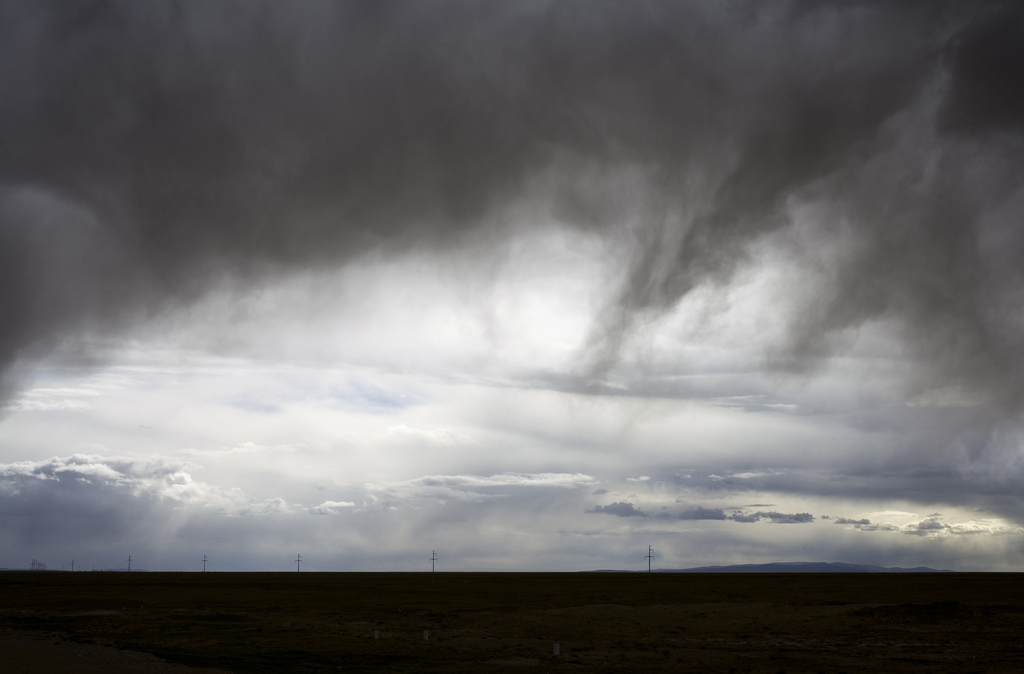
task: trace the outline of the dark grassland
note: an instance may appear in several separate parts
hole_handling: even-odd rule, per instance
[[[97,573],[21,572],[0,574],[0,626],[71,642],[100,644],[151,653],[166,661],[238,672],[378,672],[562,671],[827,672],[1024,672],[1024,574],[655,574],[651,583],[641,574],[444,573],[432,582],[429,574],[365,573]],[[553,643],[561,644],[561,656],[553,656]]]

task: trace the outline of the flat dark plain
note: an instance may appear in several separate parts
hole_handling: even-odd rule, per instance
[[[10,634],[43,643],[151,654],[171,664],[233,672],[470,672],[578,671],[789,672],[1024,672],[1024,574],[987,573],[829,574],[654,574],[604,573],[439,573],[433,582],[429,573],[244,573],[0,572],[0,625]]]

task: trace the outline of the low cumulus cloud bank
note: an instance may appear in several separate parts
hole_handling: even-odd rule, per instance
[[[286,496],[253,497],[234,487],[214,485],[192,477],[198,466],[166,458],[140,458],[78,454],[37,461],[0,464],[0,534],[7,543],[0,565],[25,564],[16,553],[43,559],[93,559],[109,566],[130,552],[153,568],[201,559],[206,552],[231,568],[283,568],[297,549],[325,569],[416,569],[420,556],[408,557],[407,545],[445,550],[449,563],[468,570],[509,568],[509,557],[529,535],[538,553],[534,568],[580,569],[579,555],[594,559],[592,541],[602,541],[601,562],[623,569],[652,536],[679,567],[750,558],[750,546],[762,548],[756,559],[784,556],[793,544],[834,551],[822,556],[893,565],[913,558],[915,548],[929,541],[949,541],[945,559],[958,558],[957,540],[972,540],[998,551],[1019,544],[1024,529],[998,520],[898,512],[854,518],[817,518],[806,512],[733,506],[676,505],[677,492],[658,484],[640,501],[632,499],[584,507],[595,495],[596,478],[583,473],[513,473],[432,475],[390,483],[325,484],[319,498]],[[891,534],[906,533],[894,549]],[[618,487],[637,486],[623,479]],[[775,524],[804,524],[799,527],[779,527]],[[563,559],[567,545],[573,553]]]

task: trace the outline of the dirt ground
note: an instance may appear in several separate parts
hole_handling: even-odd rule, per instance
[[[152,674],[223,674],[220,670],[204,668],[193,668],[163,661],[150,654],[70,641],[59,637],[43,636],[38,633],[3,630],[0,634],[0,671],[28,674],[47,674],[53,672],[66,672],[70,674],[127,674],[131,673]]]
[[[267,672],[673,671],[714,672],[1024,672],[1024,575],[1008,574],[656,574],[650,583],[643,574],[439,574],[433,583],[428,574],[226,574],[22,572],[0,574],[0,652],[16,672],[180,672],[184,671]]]

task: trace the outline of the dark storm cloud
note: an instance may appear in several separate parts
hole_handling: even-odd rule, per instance
[[[370,249],[450,245],[469,232],[499,235],[500,210],[529,197],[563,222],[620,240],[629,265],[621,291],[602,314],[588,349],[591,373],[614,364],[623,338],[642,317],[669,309],[698,285],[727,283],[760,238],[789,227],[793,204],[814,204],[824,233],[844,230],[851,243],[796,303],[789,344],[772,362],[785,369],[805,369],[832,353],[844,333],[872,320],[895,320],[916,358],[915,391],[943,390],[984,399],[999,414],[1017,410],[1024,390],[1017,364],[1024,349],[1017,313],[1021,232],[1021,16],[1019,5],[914,3],[638,4],[587,1],[550,3],[225,3],[8,2],[0,12],[0,367],[88,330],[116,330],[198,297],[226,277],[243,280],[342,262]],[[906,149],[900,142],[908,129],[924,129],[920,144]]]
[[[945,130],[957,133],[977,133],[989,131],[1024,131],[1024,88],[1020,81],[1020,74],[1024,68],[1024,11],[1018,3],[1006,3],[972,24],[951,42],[950,49],[953,76],[952,89],[945,100],[940,120]]]
[[[599,505],[589,509],[585,510],[585,513],[602,514],[608,514],[620,517],[648,517],[647,513],[642,510],[635,508],[632,503],[622,502],[615,502],[608,505],[602,506]]]
[[[833,522],[837,524],[850,525],[866,526],[871,524],[870,520],[864,519],[857,520],[846,518],[841,517],[837,517]]]

